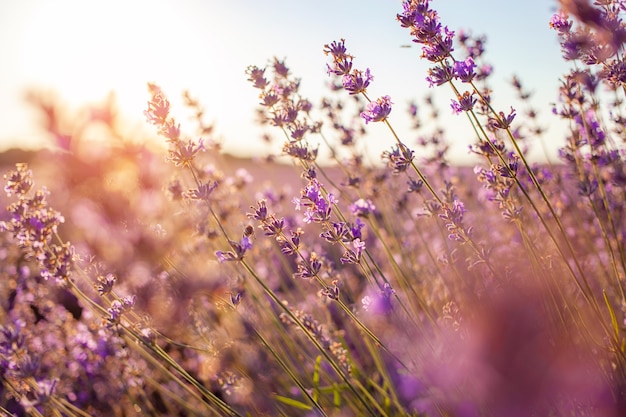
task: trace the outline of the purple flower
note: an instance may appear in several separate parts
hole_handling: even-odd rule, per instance
[[[572,21],[569,21],[566,15],[562,11],[558,13],[553,15],[549,23],[550,27],[562,33],[569,32],[572,26]]]
[[[343,255],[340,260],[344,264],[357,264],[360,262],[362,253],[365,248],[365,243],[358,238],[352,242],[354,250],[348,249]]]
[[[626,85],[626,64],[621,60],[614,60],[607,63],[605,67],[600,73],[600,77],[608,82],[613,88],[617,88],[619,86]]]
[[[248,217],[249,217],[262,222],[266,220],[268,216],[268,213],[266,204],[266,200],[262,199],[257,202],[257,207],[251,206],[250,208],[254,210],[254,213],[248,213]]]
[[[445,27],[444,30],[445,35],[443,38],[440,34],[435,42],[431,43],[426,43],[422,48],[422,57],[423,57],[432,62],[442,62],[445,58],[449,57],[452,51],[454,50],[453,45],[454,32]]]
[[[289,72],[289,68],[285,65],[285,60],[281,61],[279,60],[275,57],[272,65],[274,69],[274,72],[280,76],[280,77],[287,78]]]
[[[215,181],[208,181],[208,182],[200,184],[197,189],[193,189],[189,191],[184,195],[191,199],[202,200],[208,201],[210,196],[219,184]]]
[[[252,248],[252,241],[249,236],[244,235],[240,242],[230,240],[229,242],[232,250],[226,251],[217,250],[215,254],[219,263],[227,262],[232,261],[238,261],[242,260],[246,252]]]
[[[150,101],[148,103],[148,109],[144,113],[148,122],[159,127],[165,125],[169,115],[170,103],[160,88],[156,84],[149,83],[148,88],[152,96]]]
[[[97,276],[97,282],[94,287],[98,293],[102,296],[110,293],[116,281],[116,276],[109,272],[106,276]]]
[[[355,215],[359,217],[366,217],[371,214],[376,212],[376,208],[370,199],[366,200],[361,198],[351,205],[349,207],[350,211]]]
[[[308,261],[300,260],[298,264],[298,271],[293,275],[295,278],[308,279],[310,280],[319,275],[322,267],[322,263],[317,254],[313,252],[310,257]]]
[[[31,251],[36,255],[40,256],[45,252],[53,234],[56,233],[58,226],[65,221],[64,217],[58,212],[49,207],[46,198],[49,193],[45,187],[36,191],[32,197],[20,196],[20,199],[7,207],[7,211],[13,216],[9,221],[4,221],[0,222],[0,231],[7,231],[11,232],[17,241],[19,246]],[[19,188],[16,184],[12,189],[14,193]],[[9,173],[14,178],[15,173]]]
[[[327,198],[324,197],[322,193],[320,184],[316,178],[312,178],[307,185],[301,192],[301,198],[294,198],[292,201],[295,205],[296,210],[300,210],[303,206],[306,210],[304,216],[305,223],[318,222],[318,223],[327,221],[330,217],[332,206],[338,202],[332,193],[328,194]]]
[[[223,251],[219,250],[215,252],[215,254],[219,263],[220,263],[237,260],[236,259],[234,255],[231,251]]]
[[[130,311],[135,304],[136,296],[132,295],[133,296],[127,296],[123,298],[114,300],[111,305],[107,310],[110,316],[108,319],[110,323],[118,323],[124,313]]]
[[[379,315],[377,314],[385,315],[391,312],[393,307],[391,303],[391,297],[395,294],[395,290],[391,287],[389,283],[384,283],[382,288],[377,291],[368,291],[369,295],[364,296],[361,301],[364,310],[369,313]]]
[[[348,241],[350,234],[350,230],[348,226],[345,222],[333,222],[331,225],[332,229],[326,230],[319,236],[331,243],[334,243],[342,241]]]
[[[405,145],[404,144],[400,144],[393,147],[391,152],[389,151],[384,151],[382,154],[382,159],[387,160],[388,167],[392,168],[394,174],[398,174],[407,170],[413,160],[414,156],[414,152]]]
[[[445,27],[442,33],[442,27],[437,12],[429,8],[428,1],[419,0],[403,1],[403,5],[404,13],[397,15],[397,19],[400,23],[402,27],[409,28],[413,37],[413,42],[423,45],[422,50],[422,56],[433,62],[440,62],[450,55],[453,50],[453,42],[454,32]]]
[[[461,201],[455,199],[452,204],[452,208],[449,204],[444,205],[442,214],[439,214],[439,217],[446,221],[446,227],[449,232],[448,239],[460,242],[466,242],[468,238],[472,233],[472,227],[464,228],[463,223],[463,219],[464,215],[467,211]]]
[[[254,88],[257,88],[263,90],[267,87],[269,83],[264,76],[265,68],[261,69],[256,66],[249,66],[246,70],[246,74],[249,76],[248,81],[252,82]]]
[[[296,231],[291,231],[291,238],[292,239],[288,240],[282,236],[277,236],[276,239],[281,249],[281,253],[288,255],[294,255],[298,253],[300,246],[300,237],[304,232],[299,227]]]
[[[462,112],[472,111],[473,107],[477,100],[474,96],[475,92],[469,93],[471,92],[467,91],[462,95],[458,95],[458,101],[454,100],[451,100],[451,107],[454,113],[458,114]]]
[[[459,79],[463,82],[467,83],[472,81],[472,80],[476,74],[474,70],[476,67],[476,65],[471,57],[469,57],[464,61],[456,61],[454,64],[454,76]]]
[[[442,66],[436,66],[428,70],[428,75],[425,80],[429,83],[429,87],[438,86],[442,85],[452,80],[454,76],[454,68],[446,63],[442,63]]]
[[[493,129],[507,129],[515,118],[516,114],[515,110],[511,106],[511,110],[508,116],[503,113],[504,112],[499,112],[499,118],[490,117],[488,121],[489,126]]]
[[[407,181],[408,185],[408,191],[409,193],[414,192],[420,192],[424,184],[423,180],[419,179],[420,180],[413,179],[415,178],[411,178]]]
[[[369,102],[366,107],[366,110],[359,115],[366,121],[366,124],[370,122],[377,122],[385,120],[391,112],[391,105],[392,103],[389,96],[383,96],[374,101]]]
[[[430,44],[437,41],[441,31],[441,26],[437,12],[429,8],[428,1],[404,1],[403,6],[404,12],[396,16],[402,27],[411,28],[411,35],[415,37],[414,42],[424,44]]]
[[[339,42],[333,41],[329,44],[324,45],[324,52],[326,55],[331,54],[334,58],[338,58],[345,57],[347,50],[345,46],[345,39],[341,38]]]
[[[32,171],[28,169],[28,165],[24,163],[17,163],[15,172],[14,170],[4,175],[4,179],[6,182],[4,189],[5,193],[10,197],[14,194],[19,197],[27,194],[32,188],[33,184],[32,175]]]
[[[327,297],[332,300],[338,300],[340,291],[337,280],[333,280],[332,285],[325,288],[321,291],[321,294]]]
[[[289,141],[291,142],[286,142],[282,149],[284,153],[298,159],[305,161],[313,161],[316,159],[318,151],[317,149],[309,149],[307,145],[302,143],[301,141]]]
[[[344,88],[352,95],[361,93],[365,93],[368,86],[373,79],[373,77],[370,72],[369,68],[367,68],[364,74],[361,70],[355,70],[350,73],[343,76],[342,81]]]
[[[181,141],[175,142],[172,147],[169,151],[168,160],[174,163],[175,166],[189,166],[196,156],[200,151],[205,151],[204,142],[202,138],[200,138],[197,143],[189,140],[185,143]]]
[[[334,41],[329,44],[324,45],[324,55],[332,55],[333,61],[333,66],[327,65],[327,71],[329,75],[334,74],[340,76],[349,75],[352,69],[352,56],[348,55],[344,44],[345,40],[341,38],[340,42]]]
[[[357,217],[355,223],[350,225],[350,228],[353,239],[362,239],[362,234],[361,230],[365,225],[361,219]]]
[[[63,285],[69,278],[71,274],[71,268],[74,255],[74,248],[68,242],[62,245],[53,244],[46,250],[37,255],[37,258],[41,266],[41,276],[47,280],[53,278],[58,285]]]

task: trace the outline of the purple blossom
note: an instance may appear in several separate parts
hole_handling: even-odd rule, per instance
[[[474,92],[470,93],[468,90],[461,95],[458,96],[458,100],[451,100],[451,107],[454,113],[457,114],[464,112],[471,111],[473,108],[477,100],[474,96]]]
[[[135,294],[130,296],[127,296],[120,299],[117,299],[112,302],[110,307],[107,310],[110,316],[108,319],[110,323],[119,323],[120,320],[123,314],[131,310],[135,304],[136,298]]]
[[[569,32],[572,26],[572,21],[568,20],[568,17],[561,11],[553,15],[549,23],[550,27],[562,33],[566,33]]]
[[[371,200],[367,199],[363,199],[361,198],[349,206],[351,213],[359,217],[366,217],[376,212],[376,207]]]
[[[364,296],[361,301],[364,310],[371,314],[378,315],[387,315],[392,311],[393,307],[391,301],[392,296],[396,293],[389,283],[385,282],[381,288],[375,291],[369,290],[367,295]]]
[[[257,207],[251,206],[250,208],[254,210],[254,213],[248,213],[248,217],[249,217],[262,222],[266,220],[268,216],[267,206],[266,204],[266,200],[262,199],[257,202]]]
[[[347,50],[345,46],[345,39],[341,38],[339,42],[333,40],[331,43],[324,46],[324,52],[326,55],[331,54],[335,59],[340,59],[346,56]]]
[[[403,5],[404,13],[397,15],[397,19],[402,27],[410,29],[411,35],[414,37],[413,42],[422,44],[422,57],[434,62],[440,62],[447,58],[453,50],[453,44],[454,32],[450,30],[446,27],[442,28],[437,12],[429,8],[428,1],[418,0],[403,1]]]
[[[4,179],[6,183],[4,190],[6,194],[10,197],[14,194],[19,197],[27,194],[33,188],[32,171],[28,169],[27,164],[19,163],[16,166],[16,170],[10,172],[4,175]]]
[[[215,252],[215,254],[219,263],[235,261],[239,261],[242,260],[246,252],[252,248],[252,241],[248,235],[244,235],[240,241],[238,242],[231,240],[229,242],[232,250],[224,251],[219,250]]]
[[[324,197],[322,192],[321,185],[316,178],[312,178],[307,185],[301,192],[300,198],[294,198],[292,201],[295,205],[296,210],[300,210],[305,207],[304,220],[307,223],[315,222],[318,223],[327,221],[330,217],[332,206],[337,203],[337,201],[332,193],[328,194],[327,198]]]
[[[94,285],[94,287],[98,293],[102,296],[109,294],[111,292],[114,285],[117,280],[116,275],[109,273],[104,276],[101,275],[97,277],[97,281]]]
[[[205,151],[204,140],[201,138],[196,142],[187,139],[186,143],[182,141],[178,141],[172,144],[172,146],[169,151],[168,160],[174,163],[175,166],[189,166],[200,151]]]
[[[331,229],[323,231],[319,236],[331,243],[334,243],[344,241],[348,241],[350,237],[350,230],[348,226],[345,222],[331,222]]]
[[[249,76],[248,81],[252,82],[253,86],[258,89],[264,90],[269,84],[267,80],[264,75],[265,71],[265,68],[261,69],[256,66],[249,66],[246,70],[246,74]]]
[[[369,68],[367,68],[364,74],[361,70],[354,70],[350,73],[344,75],[342,79],[342,83],[345,89],[352,95],[361,93],[365,93],[370,83],[373,79],[373,77],[370,72]]]
[[[152,95],[151,99],[148,103],[148,109],[144,113],[148,122],[156,126],[161,126],[165,125],[169,115],[170,104],[169,101],[157,85],[149,83],[148,88]]]
[[[465,61],[455,61],[453,69],[454,77],[460,79],[463,83],[468,83],[472,81],[476,74],[474,70],[475,70],[476,66],[472,57],[468,57]]]
[[[365,248],[365,243],[358,238],[356,238],[352,243],[354,249],[348,249],[342,256],[340,260],[344,264],[357,264],[360,262],[362,253]]]
[[[331,66],[327,64],[327,71],[329,75],[334,74],[340,76],[344,76],[350,74],[352,70],[352,56],[348,55],[345,45],[345,40],[341,38],[340,42],[334,41],[329,44],[324,45],[324,55],[332,55],[333,61],[333,65]]]
[[[452,202],[452,207],[448,204],[443,206],[443,213],[438,216],[446,221],[446,227],[449,233],[448,238],[460,242],[466,242],[472,234],[472,227],[465,228],[463,224],[463,219],[464,215],[467,211],[463,203],[456,199]]]
[[[347,57],[342,60],[335,61],[332,67],[327,64],[327,71],[328,75],[333,74],[340,76],[345,76],[349,74],[352,70],[352,57]]]
[[[208,201],[211,195],[218,185],[219,184],[215,181],[208,180],[207,182],[199,184],[197,189],[193,189],[188,191],[185,196],[191,199]]]
[[[452,80],[454,76],[454,68],[445,62],[440,66],[436,66],[429,69],[428,71],[428,75],[425,80],[429,83],[429,87],[438,86],[442,85]]]
[[[72,263],[74,255],[74,248],[68,243],[61,245],[55,244],[49,245],[48,249],[41,252],[36,256],[41,266],[41,275],[45,280],[54,279],[58,285],[63,285],[70,278],[72,267]]]
[[[405,145],[403,144],[398,144],[393,147],[391,151],[384,151],[382,154],[382,159],[387,161],[387,166],[393,169],[393,174],[398,174],[407,170],[410,166],[414,158],[414,152]]]
[[[288,255],[296,255],[300,248],[300,240],[303,233],[302,229],[299,228],[295,231],[291,231],[291,235],[290,240],[282,236],[277,236],[276,239],[281,249],[281,253]]]
[[[432,62],[441,62],[451,54],[454,50],[453,45],[453,41],[455,33],[446,26],[444,29],[444,36],[439,35],[438,39],[432,43],[425,43],[422,49],[422,57],[423,57]]]
[[[515,111],[511,106],[511,110],[509,115],[505,115],[503,111],[498,113],[499,117],[490,117],[488,121],[489,125],[492,129],[508,129],[510,125],[514,119],[516,115]]]
[[[355,223],[350,225],[350,229],[353,239],[362,239],[362,230],[365,225],[363,221],[359,218],[357,217],[355,221]]]
[[[295,278],[307,279],[310,280],[316,277],[319,277],[320,272],[322,268],[322,263],[320,259],[317,254],[313,252],[310,257],[308,261],[300,260],[297,267],[298,271],[294,275]]]
[[[417,180],[413,178],[411,178],[407,181],[408,185],[408,192],[420,192],[423,187],[424,183],[422,179]]]
[[[386,120],[391,111],[391,105],[393,104],[389,96],[383,96],[374,101],[369,102],[366,107],[366,110],[359,115],[366,121],[366,124],[370,122],[377,122]]]
[[[338,281],[337,280],[333,280],[332,285],[325,288],[321,291],[321,294],[327,297],[332,300],[338,300],[339,298],[340,289],[338,285]]]
[[[300,160],[307,161],[313,161],[316,159],[318,151],[317,149],[311,149],[305,144],[300,141],[291,141],[284,144],[283,148],[283,152],[288,155]]]

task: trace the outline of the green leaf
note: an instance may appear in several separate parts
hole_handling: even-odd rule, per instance
[[[279,395],[275,395],[275,398],[279,401],[287,405],[289,405],[296,408],[306,410],[311,410],[314,408],[313,407],[309,405],[294,399],[293,399]]]
[[[619,343],[619,325],[614,311],[609,301],[606,291],[603,290],[603,292],[604,300],[607,306],[611,319],[612,324],[615,334],[615,341]]]

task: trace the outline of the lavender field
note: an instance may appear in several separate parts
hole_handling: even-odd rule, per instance
[[[194,121],[178,119],[170,97],[183,92],[163,90],[156,79],[146,85],[145,123],[161,142],[128,139],[112,102],[76,115],[65,114],[61,105],[43,94],[30,97],[55,148],[33,152],[13,151],[2,154],[3,192],[0,201],[0,416],[436,416],[459,417],[626,416],[626,63],[626,3],[622,0],[562,0],[549,25],[571,70],[562,75],[550,118],[568,127],[562,137],[544,135],[529,86],[516,76],[510,84],[517,98],[504,109],[492,103],[491,76],[487,39],[447,27],[429,0],[411,0],[398,7],[397,24],[405,28],[408,51],[431,65],[424,77],[432,89],[408,104],[383,94],[385,86],[375,83],[376,62],[363,62],[349,50],[356,40],[339,38],[320,45],[319,65],[328,69],[328,92],[320,103],[299,94],[300,80],[286,59],[272,58],[240,70],[258,96],[258,120],[282,145],[282,154],[246,159],[224,154],[202,101],[193,91],[183,94]],[[474,141],[467,144],[473,166],[454,165],[447,154],[452,143],[440,114],[453,112]],[[372,125],[382,126],[394,145],[374,160],[360,147]],[[558,157],[536,161],[528,156],[558,142]],[[404,138],[393,122],[408,119],[414,130]],[[438,108],[430,92],[448,96],[449,108]]]

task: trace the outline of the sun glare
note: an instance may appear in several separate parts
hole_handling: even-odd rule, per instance
[[[147,97],[146,82],[154,81],[172,90],[173,95],[193,86],[188,84],[191,72],[187,69],[181,70],[184,61],[183,57],[198,54],[200,36],[197,25],[189,24],[194,18],[189,7],[184,7],[183,3],[165,5],[148,1],[126,1],[88,2],[76,0],[65,0],[56,2],[42,2],[36,7],[23,27],[18,66],[25,85],[57,93],[62,100],[74,108],[88,103],[101,102],[113,91],[121,116],[132,120],[141,120]],[[204,68],[204,79],[211,78]]]

